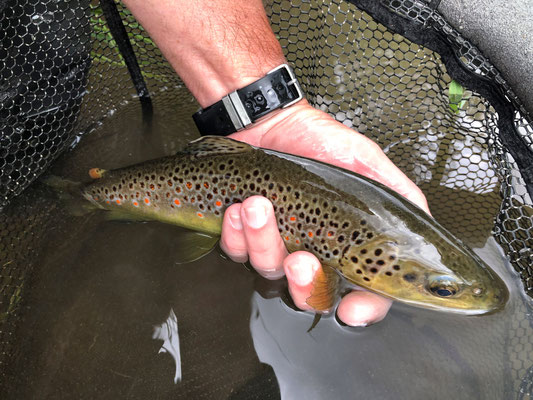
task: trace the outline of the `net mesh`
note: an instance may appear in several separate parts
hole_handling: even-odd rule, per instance
[[[329,113],[339,121],[375,140],[393,161],[424,191],[433,210],[434,217],[472,247],[482,246],[491,231],[503,246],[511,263],[520,274],[527,293],[533,296],[533,220],[531,170],[527,169],[533,147],[533,129],[519,101],[499,73],[477,49],[466,40],[426,3],[409,0],[357,1],[323,0],[276,0],[265,3],[274,30],[311,103]],[[58,155],[104,122],[106,117],[147,95],[132,80],[127,57],[121,51],[101,5],[87,0],[9,0],[0,4],[0,208],[5,206],[50,166]],[[183,95],[183,85],[144,30],[121,4],[117,3],[118,10],[148,94],[156,102]],[[14,264],[4,260],[0,267],[0,322],[16,314],[18,293],[31,268],[13,268]],[[189,94],[178,111],[186,121],[198,107]],[[2,231],[0,246],[15,246],[9,231]],[[2,343],[7,343],[7,329],[1,329]]]

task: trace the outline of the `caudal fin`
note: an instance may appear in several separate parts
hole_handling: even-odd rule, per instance
[[[81,183],[70,180],[53,175],[49,175],[40,179],[41,182],[54,190],[68,212],[70,214],[74,216],[82,216],[92,212],[97,208],[94,205],[84,199],[81,193]]]

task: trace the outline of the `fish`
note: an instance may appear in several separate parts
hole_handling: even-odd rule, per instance
[[[471,250],[424,211],[386,186],[356,173],[311,159],[249,145],[229,138],[206,136],[192,142],[177,154],[114,170],[92,169],[91,175],[95,180],[81,188],[82,195],[95,208],[103,209],[121,219],[152,220],[181,226],[214,238],[220,235],[224,212],[227,207],[254,195],[264,196],[272,202],[281,236],[289,252],[304,250],[314,254],[325,267],[315,280],[313,289],[307,303],[319,311],[330,309],[341,279],[348,283],[413,306],[467,315],[478,315],[496,312],[504,307],[509,297],[508,289],[502,279]]]

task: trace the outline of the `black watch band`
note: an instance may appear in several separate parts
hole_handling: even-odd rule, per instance
[[[291,68],[286,64],[282,64],[271,71],[264,77],[243,88],[237,90],[225,96],[216,103],[195,113],[193,118],[201,135],[227,135],[242,129],[258,120],[258,119],[279,108],[285,108],[304,98],[302,91]]]

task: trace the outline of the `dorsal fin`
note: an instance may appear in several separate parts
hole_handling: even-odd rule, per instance
[[[205,136],[191,142],[180,153],[192,155],[196,158],[200,158],[208,156],[227,154],[234,154],[246,152],[253,150],[253,147],[245,143],[234,140],[226,137],[212,136]]]

